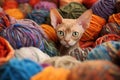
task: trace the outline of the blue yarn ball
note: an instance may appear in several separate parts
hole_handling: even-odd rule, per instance
[[[13,59],[12,59],[7,63],[1,66],[0,67],[0,80],[30,80],[31,77],[36,74],[43,70],[43,67],[39,65],[34,62],[27,59],[21,60],[19,60],[15,58]]]
[[[92,51],[88,53],[87,60],[98,60],[99,59],[112,61],[116,59],[117,57],[118,59],[118,54],[120,53],[118,53],[120,50],[120,42],[114,41],[107,41],[109,42],[105,42],[100,45],[96,46],[93,50],[92,48]]]
[[[33,10],[32,12],[27,14],[26,18],[29,19],[33,20],[34,21],[40,25],[41,24],[45,23],[46,20],[49,15],[49,11],[45,10]]]

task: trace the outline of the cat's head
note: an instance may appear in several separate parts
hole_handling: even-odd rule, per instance
[[[92,10],[88,10],[84,13],[77,19],[64,19],[59,13],[56,9],[51,9],[50,14],[51,21],[51,25],[55,28],[56,32],[61,44],[65,46],[66,47],[70,47],[75,45],[80,39],[85,31],[88,27],[91,17],[92,13]]]

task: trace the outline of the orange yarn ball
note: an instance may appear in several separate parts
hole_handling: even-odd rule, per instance
[[[105,26],[106,20],[105,19],[96,15],[92,14],[92,16],[89,27],[85,32],[81,38],[80,40],[82,41],[86,41],[95,40],[97,37],[103,26],[104,24]]]
[[[54,42],[58,41],[57,40],[57,36],[55,31],[53,27],[49,25],[45,24],[44,24],[40,25],[40,26],[46,34],[48,38],[49,39],[53,41]]]
[[[120,13],[116,13],[118,14],[114,14],[109,17],[108,22],[116,23],[120,25]]]
[[[62,7],[72,2],[82,3],[83,0],[60,0],[60,7]]]
[[[91,8],[93,4],[97,2],[99,0],[83,0],[83,4],[88,8]]]
[[[29,0],[29,4],[33,7],[34,7],[34,5],[38,3],[40,0]]]
[[[24,14],[18,9],[17,8],[15,9],[8,9],[4,11],[10,16],[14,17],[16,19],[23,19],[24,18]]]
[[[51,66],[50,66],[48,67],[47,67],[41,72],[33,76],[30,80],[67,80],[67,78],[70,73],[70,71],[66,69],[62,68],[55,68]]]
[[[18,2],[17,4],[16,0],[6,0],[3,5],[3,8],[4,10],[16,8],[18,7]]]

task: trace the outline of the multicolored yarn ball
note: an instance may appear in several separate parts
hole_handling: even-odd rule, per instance
[[[116,7],[116,13],[120,13],[120,0],[116,0],[115,9]]]
[[[27,59],[21,60],[15,58],[13,59],[12,59],[7,63],[1,66],[0,67],[0,79],[3,80],[30,80],[30,78],[34,75],[35,75],[39,72],[43,70],[42,66],[39,65],[34,62]]]
[[[0,12],[0,32],[5,29],[5,28],[10,26],[10,19],[9,15],[8,15],[4,12]]]
[[[24,15],[20,9],[15,8],[13,9],[9,9],[5,10],[6,14],[8,14],[10,16],[14,17],[16,19],[24,19],[25,16]]]
[[[59,6],[60,8],[65,6],[72,2],[76,2],[80,4],[84,1],[82,0],[60,0],[59,2]]]
[[[30,4],[26,3],[22,3],[20,4],[19,5],[19,9],[24,13],[25,17],[27,14],[32,12],[32,6],[31,8]]]
[[[117,23],[108,23],[104,25],[100,33],[100,36],[103,36],[107,34],[115,34],[120,35],[120,31],[119,27],[120,27]]]
[[[5,2],[4,2],[2,7],[3,7],[4,10],[17,8],[18,6],[18,4],[16,0],[5,0]]]
[[[65,6],[58,9],[59,13],[61,14],[63,18],[67,18],[74,19],[78,18],[81,14],[87,10],[87,8],[82,4],[76,2],[72,2],[70,3]],[[61,1],[62,1],[63,0],[61,0]]]
[[[33,7],[39,2],[41,1],[39,0],[29,0],[29,4]]]
[[[58,39],[55,31],[53,27],[47,24],[41,24],[40,26],[43,30],[45,33],[45,34],[49,40],[51,40],[56,43],[57,43]]]
[[[2,65],[9,61],[12,57],[13,59],[14,54],[14,50],[13,49],[7,40],[1,37],[0,38],[0,65]]]
[[[120,41],[120,36],[116,34],[107,34],[103,36],[98,38],[95,42],[95,46],[96,46],[108,41]]]
[[[95,61],[86,61],[81,64],[80,65],[75,67],[72,69],[68,78],[68,80],[120,80],[120,68],[112,63],[108,61],[101,60],[97,60]]]
[[[90,8],[99,0],[83,0],[83,4],[88,8]]]
[[[62,68],[55,68],[51,66],[47,67],[41,72],[35,75],[30,79],[33,80],[67,80],[68,75],[70,74],[70,70],[69,70]]]
[[[117,23],[119,26],[120,24],[120,13],[115,13],[117,14],[113,14],[109,17],[108,22]]]
[[[115,14],[115,8],[116,0],[98,0],[92,7],[93,13],[107,20],[111,14],[112,15],[114,12]]]
[[[79,65],[81,62],[77,61],[74,57],[68,56],[54,56],[56,57],[51,57],[51,58],[44,61],[43,63],[45,63],[50,64],[56,68],[61,68],[70,69],[74,67],[75,66]]]
[[[50,11],[51,8],[57,8],[57,5],[55,3],[46,1],[41,1],[35,5],[34,8],[36,10],[44,9]]]
[[[49,15],[49,11],[45,10],[33,10],[32,12],[27,14],[26,18],[29,19],[30,19],[34,21],[39,24],[43,24],[46,20],[46,19]]]
[[[105,42],[97,46],[93,49],[92,48],[91,52],[88,53],[87,60],[100,60],[98,59],[104,60],[113,61],[117,58],[119,54],[118,53],[120,49],[120,42],[118,41],[107,41],[109,42]]]
[[[84,33],[80,40],[81,41],[89,41],[97,39],[98,36],[103,26],[105,25],[106,21],[105,19],[96,15],[92,14],[91,20],[89,26],[89,27]]]
[[[25,3],[29,2],[29,0],[17,0],[18,3]]]
[[[15,55],[14,53],[15,58],[22,59],[29,59],[37,63],[41,63],[45,60],[50,59],[50,58],[47,54],[43,52],[39,49],[34,47],[23,47],[19,49],[16,49],[15,51]]]

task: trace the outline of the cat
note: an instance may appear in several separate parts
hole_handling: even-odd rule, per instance
[[[60,49],[60,53],[61,55],[65,55],[69,54],[69,53],[72,49],[80,47],[79,46],[79,41],[85,31],[89,26],[88,26],[90,22],[92,14],[92,10],[90,9],[89,9],[82,14],[79,18],[75,19],[64,19],[57,10],[58,9],[51,9],[50,12],[51,25],[53,26],[56,32],[56,33],[61,45],[59,51]]]

